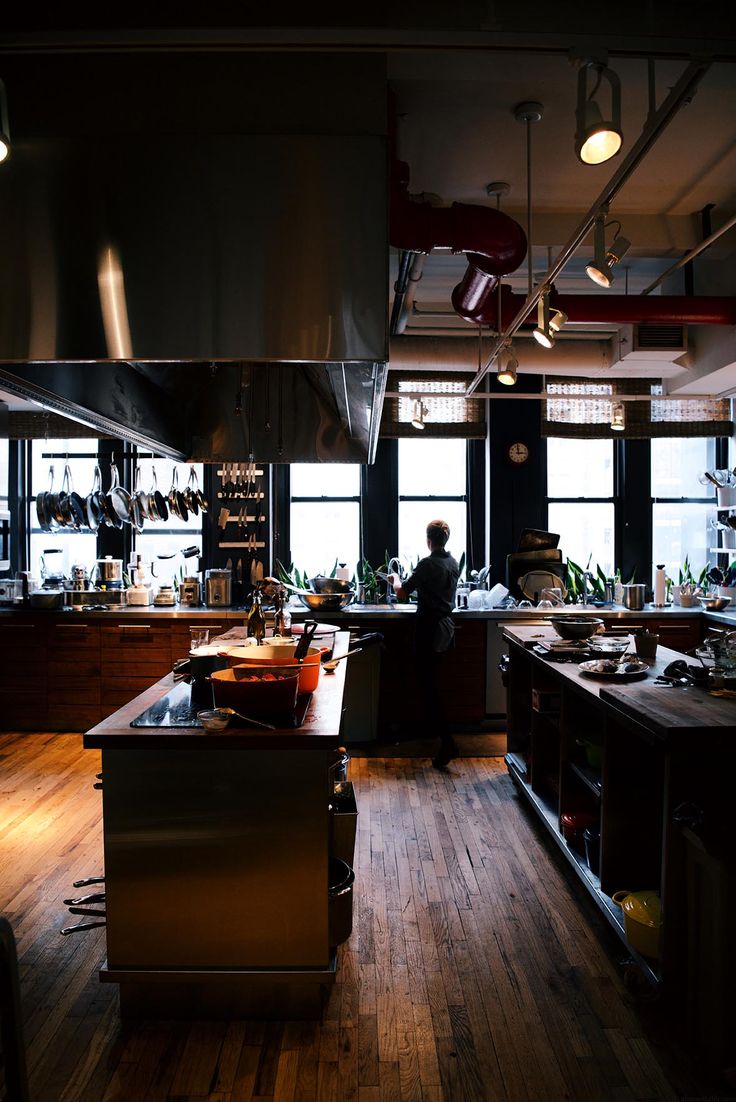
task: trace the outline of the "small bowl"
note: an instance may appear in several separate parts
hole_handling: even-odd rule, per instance
[[[707,611],[721,611],[727,607],[731,602],[730,597],[716,596],[709,596],[705,597],[699,597],[698,600],[702,608]]]
[[[197,712],[197,719],[206,731],[217,732],[224,730],[229,724],[232,717],[229,712],[217,708]]]
[[[603,620],[592,617],[554,616],[550,618],[550,623],[558,635],[564,639],[587,639],[603,626]]]

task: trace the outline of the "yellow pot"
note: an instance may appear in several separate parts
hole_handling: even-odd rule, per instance
[[[657,892],[648,890],[635,892],[619,891],[612,896],[612,901],[623,910],[625,934],[632,947],[643,956],[654,958],[659,957],[659,940],[662,923],[660,898]]]

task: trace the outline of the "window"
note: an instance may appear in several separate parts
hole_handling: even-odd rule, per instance
[[[335,562],[346,564],[352,577],[360,556],[360,464],[292,464],[290,468],[290,547],[291,559],[295,566],[310,577],[322,573],[330,574]]]
[[[699,480],[705,470],[712,471],[716,465],[717,440],[711,438],[664,438],[652,440],[651,461],[652,526],[653,561],[656,565],[664,562],[667,574],[676,582],[686,556],[696,577],[707,561],[717,562],[723,567],[728,565],[728,555],[718,556],[715,550],[719,545],[719,533],[710,526],[716,518],[714,494],[711,485],[703,486]],[[736,558],[736,549],[730,556]]]
[[[134,533],[134,551],[142,556],[145,562],[154,564],[159,556],[177,555],[183,549],[196,545],[201,549],[202,531],[202,514],[194,515],[190,513],[185,522],[169,511],[168,521],[145,521],[142,533]],[[141,458],[137,460],[140,471],[140,489],[149,493],[154,485],[154,471],[158,488],[164,496],[168,495],[176,477],[180,491],[186,489],[193,465],[198,485],[202,488],[203,464],[173,463],[167,460],[152,458]],[[175,560],[178,566],[187,571],[180,560]]]
[[[60,439],[33,440],[31,444],[31,462],[29,511],[30,523],[30,560],[28,565],[34,576],[42,580],[46,574],[70,576],[72,564],[83,564],[89,573],[94,567],[97,556],[96,534],[86,529],[77,530],[65,528],[45,533],[40,527],[37,515],[35,498],[37,494],[49,490],[52,482],[51,472],[53,467],[53,490],[58,493],[62,487],[65,463],[69,465],[71,476],[71,488],[85,498],[92,488],[98,443],[96,438],[75,438],[70,440]],[[68,456],[68,461],[57,456]]]
[[[547,438],[547,478],[548,528],[560,536],[560,547],[564,557],[585,568],[590,560],[592,569],[598,564],[608,577],[615,569],[614,442],[610,440],[587,440]]]
[[[407,438],[398,440],[399,528],[399,558],[407,569],[427,554],[426,527],[430,520],[442,518],[449,524],[451,534],[447,548],[458,561],[466,550],[467,512],[466,475],[467,459],[467,443],[461,439],[425,439]]]

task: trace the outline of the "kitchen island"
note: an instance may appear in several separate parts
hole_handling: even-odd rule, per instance
[[[173,690],[173,676],[167,676],[84,735],[84,747],[102,750],[102,781],[107,957],[100,979],[119,983],[123,1016],[206,1017],[260,1016],[295,1017],[319,1013],[325,985],[335,977],[335,938],[331,930],[328,897],[332,797],[336,772],[343,762],[340,743],[344,674],[344,662],[332,674],[322,673],[300,727],[282,726],[273,731],[231,727],[221,733],[208,733],[197,727],[131,727],[131,722]]]
[[[729,931],[730,909],[736,899],[736,868],[733,855],[732,786],[736,755],[736,698],[714,696],[695,686],[654,685],[656,675],[681,654],[660,646],[647,674],[638,678],[586,676],[575,662],[555,662],[533,648],[556,636],[549,627],[538,625],[505,628],[509,650],[507,767],[530,811],[624,944],[640,975],[659,988],[685,1016],[693,1045],[714,1068],[725,1068],[736,1022],[730,992],[736,979],[736,959]],[[642,891],[656,892],[661,902],[662,922],[655,951],[645,951],[639,938],[643,928],[626,919],[614,895]]]

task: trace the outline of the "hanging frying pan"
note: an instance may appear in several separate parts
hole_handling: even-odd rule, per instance
[[[53,489],[54,475],[54,468],[52,464],[49,469],[49,480],[47,490],[39,493],[36,497],[36,510],[38,522],[40,527],[43,531],[50,532],[52,528],[51,515],[48,508],[47,498],[51,495]]]
[[[114,525],[119,528],[123,523],[131,523],[131,496],[127,490],[119,483],[118,470],[116,465],[113,461],[111,464],[111,486],[107,496],[108,502],[113,512],[120,522],[120,525]]]
[[[91,531],[97,531],[101,523],[104,523],[104,508],[100,503],[99,499],[103,496],[101,492],[101,471],[99,465],[95,465],[92,489],[88,495],[85,502],[86,522]]]

